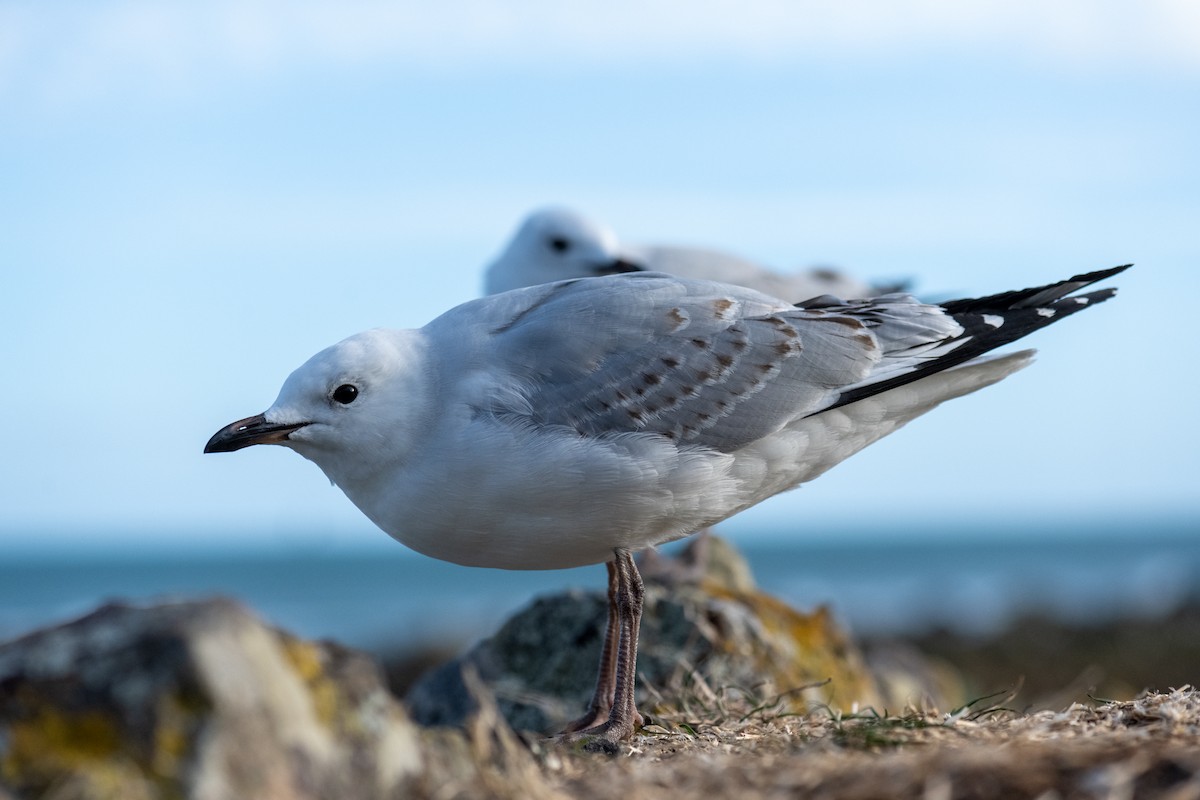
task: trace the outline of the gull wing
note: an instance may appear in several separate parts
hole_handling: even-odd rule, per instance
[[[582,436],[653,432],[683,443],[732,452],[783,427],[791,421],[833,409],[960,364],[1113,294],[1113,289],[1064,299],[1067,293],[1121,270],[1116,268],[1029,290],[933,306],[900,293],[851,303],[821,297],[796,306],[738,287],[648,273],[564,282],[529,291],[502,317],[489,319],[488,363],[508,369],[507,387],[487,400],[487,410],[507,418],[572,429]]]

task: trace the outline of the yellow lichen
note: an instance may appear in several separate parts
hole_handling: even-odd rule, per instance
[[[329,726],[333,725],[339,706],[339,695],[337,685],[326,675],[320,649],[313,643],[285,636],[282,640],[285,657],[303,681],[309,692],[317,719],[324,725]]]
[[[56,709],[47,708],[32,718],[13,723],[10,733],[11,746],[9,756],[20,760],[55,759],[70,765],[109,757],[120,748],[120,736],[117,723],[104,713],[97,711],[87,711],[76,716],[70,716]]]
[[[794,648],[789,658],[780,658],[780,653],[754,653],[763,672],[771,676],[777,688],[782,691],[830,678],[829,684],[816,693],[824,703],[847,707],[854,705],[874,705],[879,699],[878,690],[858,651],[852,646],[831,618],[828,609],[822,607],[811,613],[802,613],[775,598],[760,592],[746,592],[706,583],[704,589],[714,596],[742,604],[750,608],[762,624],[771,641],[790,643]],[[806,696],[813,694],[795,697],[796,710],[804,710]]]
[[[0,772],[6,781],[15,785],[38,786],[54,780],[66,772],[81,772],[117,755],[121,747],[118,723],[107,715],[97,711],[89,711],[76,715],[69,715],[56,709],[44,708],[32,716],[12,722],[7,731],[8,746],[0,764]]]
[[[310,683],[323,675],[323,667],[319,650],[313,643],[283,635],[282,640],[285,657],[305,682]]]
[[[171,780],[178,779],[182,772],[183,761],[188,753],[191,739],[195,734],[197,723],[194,711],[174,693],[168,693],[158,698],[150,767],[157,776]]]

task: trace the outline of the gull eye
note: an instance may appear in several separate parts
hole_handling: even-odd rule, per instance
[[[566,237],[553,237],[548,240],[548,246],[554,251],[558,253],[565,253],[570,249],[571,243]]]
[[[332,399],[337,402],[346,405],[350,404],[358,397],[359,393],[358,388],[350,384],[344,384],[337,387],[332,394]]]

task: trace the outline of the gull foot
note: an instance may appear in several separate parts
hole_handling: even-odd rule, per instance
[[[607,720],[598,725],[581,730],[567,730],[553,738],[560,744],[586,752],[613,755],[619,754],[621,742],[631,738],[637,728],[642,725],[642,719],[639,713],[634,721]]]

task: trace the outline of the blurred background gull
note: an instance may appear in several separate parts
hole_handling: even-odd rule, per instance
[[[630,239],[717,247],[783,268],[830,264],[859,276],[913,278],[919,293],[939,297],[1000,292],[1134,260],[1117,300],[1083,319],[1038,334],[1039,363],[1002,384],[939,409],[806,487],[737,516],[721,529],[762,564],[761,582],[798,603],[827,601],[860,629],[897,629],[932,621],[988,626],[1020,606],[1050,605],[1066,613],[1164,612],[1200,588],[1200,444],[1192,308],[1200,278],[1200,5],[1166,0],[1047,5],[1039,2],[730,2],[478,3],[220,1],[193,5],[132,1],[0,2],[0,234],[4,447],[0,494],[0,637],[88,608],[103,597],[233,591],[283,625],[361,645],[458,626],[474,636],[538,589],[573,584],[597,588],[594,574],[473,572],[413,556],[376,529],[308,463],[271,448],[224,460],[200,455],[210,432],[250,408],[267,407],[289,368],[330,343],[370,326],[415,327],[481,292],[482,272],[529,210],[557,202],[597,215]],[[475,586],[431,620],[429,585]]]

